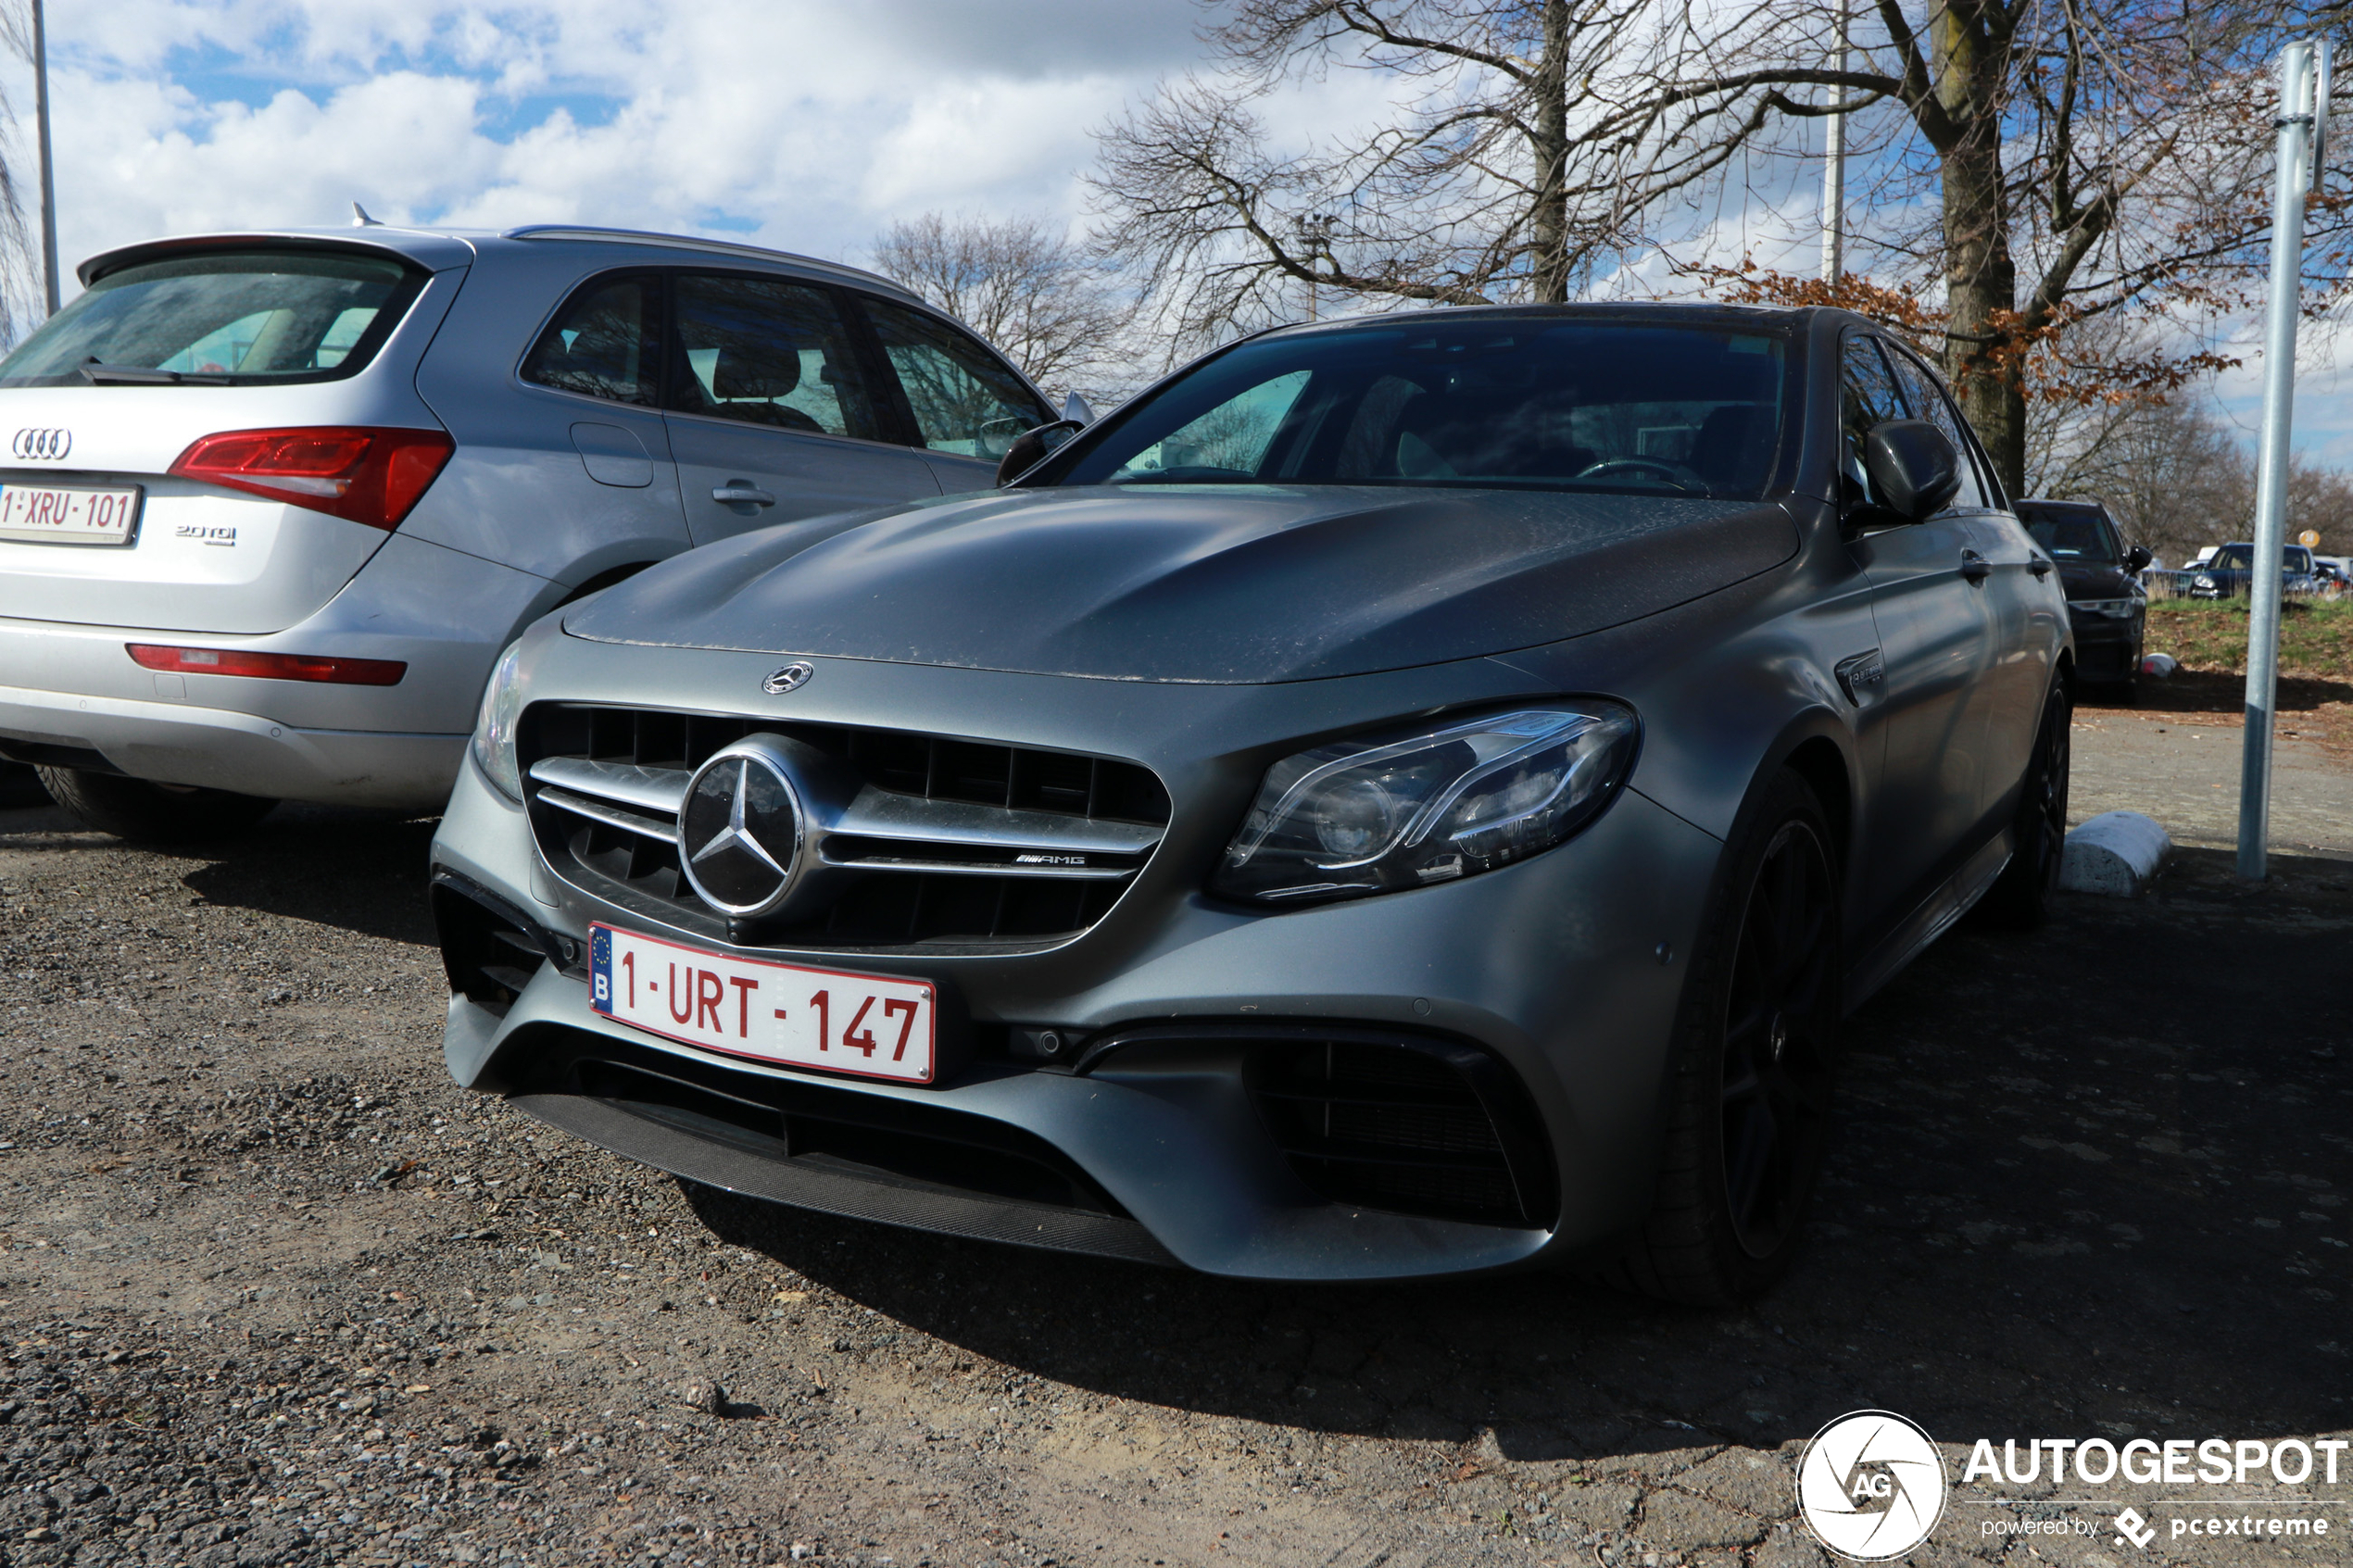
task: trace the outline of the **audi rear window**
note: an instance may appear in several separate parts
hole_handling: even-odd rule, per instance
[[[100,278],[0,362],[0,386],[61,386],[91,383],[271,384],[338,379],[363,369],[411,305],[428,274],[378,253],[290,250],[204,251],[124,266]]]

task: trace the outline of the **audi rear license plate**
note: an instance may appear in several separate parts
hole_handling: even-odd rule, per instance
[[[94,489],[12,483],[0,486],[0,540],[95,546],[124,546],[132,542],[143,492],[137,487]]]
[[[708,1050],[770,1063],[916,1084],[931,1084],[936,1071],[934,988],[930,983],[813,968],[722,955],[598,923],[591,926],[591,1001],[597,1012],[651,1033]]]

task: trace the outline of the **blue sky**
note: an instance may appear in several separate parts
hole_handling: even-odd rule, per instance
[[[864,0],[856,6],[767,0],[50,0],[63,257],[67,262],[158,232],[346,222],[354,199],[382,219],[489,226],[566,220],[714,233],[856,261],[888,223],[929,210],[1033,214],[1081,227],[1092,129],[1164,77],[1199,62],[1202,11],[1191,0]],[[1802,268],[1815,206],[1809,175],[1729,207],[1716,225],[1721,244]],[[2300,447],[2353,467],[2353,392],[2331,343],[2308,354],[2297,423]],[[1370,117],[1387,90],[1378,79],[1346,71],[1261,106],[1276,128],[1302,137]],[[2221,383],[2224,407],[2252,430],[2258,401],[2253,364]]]

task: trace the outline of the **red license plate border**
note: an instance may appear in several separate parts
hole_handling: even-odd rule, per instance
[[[701,1053],[756,1063],[765,1067],[827,1077],[843,1077],[926,1089],[939,1086],[950,1062],[949,1041],[956,1036],[942,1027],[943,987],[929,978],[837,969],[717,952],[673,938],[657,936],[603,921],[593,921],[588,929],[588,949],[593,955],[597,931],[705,958],[763,969],[850,980],[923,986],[930,995],[931,1053],[929,1073],[921,1078],[803,1062],[730,1049],[685,1036],[610,1012],[595,1003],[593,960],[590,968],[590,1003],[592,1012],[616,1024],[693,1048]]]

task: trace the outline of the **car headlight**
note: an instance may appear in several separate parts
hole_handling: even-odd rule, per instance
[[[519,674],[519,645],[512,645],[500,655],[486,685],[471,746],[472,757],[486,778],[508,797],[520,803],[522,796],[514,732],[522,703]]]
[[[2127,597],[2108,599],[2070,601],[2070,609],[2086,615],[2128,620],[2135,611],[2142,601]]]
[[[1579,701],[1328,743],[1274,764],[1212,882],[1213,892],[1252,901],[1307,902],[1421,886],[1501,867],[1557,844],[1593,820],[1617,793],[1634,757],[1639,727],[1633,711],[1613,702]]]
[[[2216,581],[2211,575],[2202,573],[2194,577],[2194,586],[2204,588],[2212,588],[2217,585]]]

